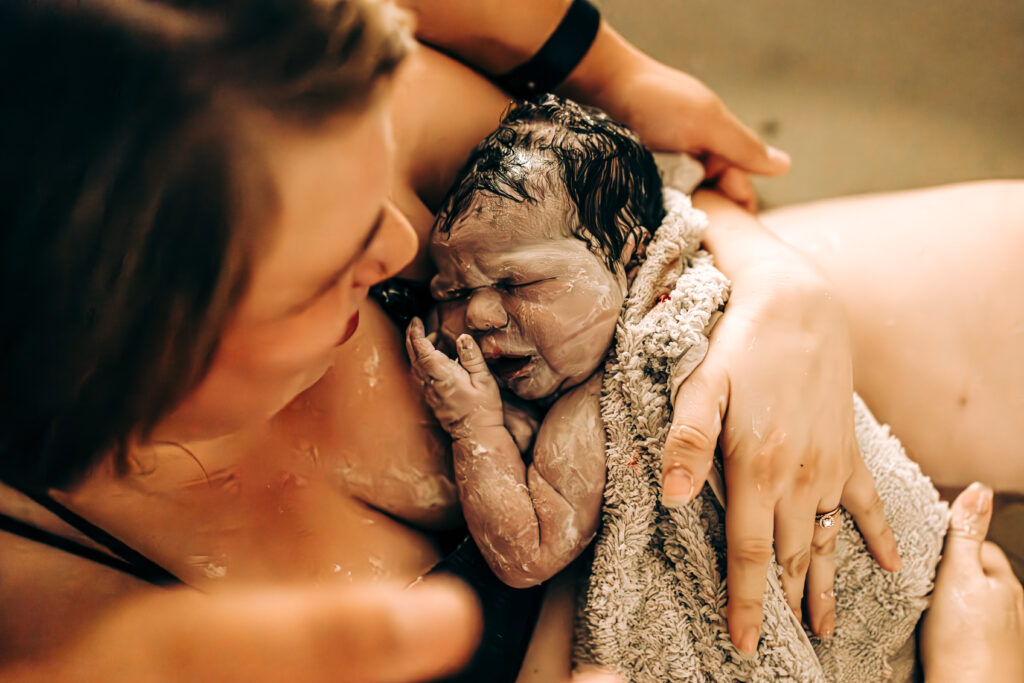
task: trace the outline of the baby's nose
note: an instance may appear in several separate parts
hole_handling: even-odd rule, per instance
[[[504,328],[508,323],[508,316],[503,306],[500,294],[491,288],[482,288],[477,290],[470,296],[466,313],[466,324],[471,329],[481,331]]]

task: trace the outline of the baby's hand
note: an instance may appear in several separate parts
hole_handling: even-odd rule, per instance
[[[461,334],[456,341],[459,362],[454,361],[438,350],[425,335],[422,320],[414,318],[407,329],[406,346],[413,374],[423,385],[425,398],[442,427],[456,440],[468,437],[481,428],[494,427],[504,428],[504,414],[499,389],[476,342],[470,335]]]

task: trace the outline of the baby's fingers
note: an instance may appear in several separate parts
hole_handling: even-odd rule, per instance
[[[430,340],[426,338],[423,324],[420,318],[414,317],[407,328],[406,335],[406,348],[411,362],[415,362],[423,359],[435,351],[435,347]]]
[[[491,381],[493,378],[487,366],[480,349],[473,337],[467,334],[461,334],[457,340],[457,351],[460,363],[466,370],[474,381],[479,380]]]

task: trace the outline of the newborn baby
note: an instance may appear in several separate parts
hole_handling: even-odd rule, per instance
[[[854,431],[904,558],[903,570],[889,573],[877,565],[847,512],[837,517],[835,635],[826,641],[814,638],[788,604],[773,557],[764,598],[763,628],[756,657],[743,656],[730,643],[726,620],[724,492],[717,459],[705,490],[690,505],[670,509],[660,504],[661,451],[671,419],[671,396],[705,355],[710,330],[728,296],[728,283],[699,245],[706,220],[683,193],[662,184],[653,158],[632,133],[600,113],[551,97],[513,106],[497,130],[474,151],[436,221],[429,246],[439,272],[430,285],[438,304],[429,336],[418,319],[408,327],[407,346],[413,369],[438,420],[452,436],[456,482],[471,534],[495,574],[511,586],[524,587],[546,580],[577,557],[600,529],[576,615],[575,660],[612,669],[631,681],[710,680],[854,681],[910,678],[914,659],[914,628],[927,602],[948,518],[933,486],[855,395]]]
[[[542,582],[568,565],[592,540],[598,527],[605,476],[605,436],[600,407],[603,366],[627,290],[629,270],[664,217],[660,176],[653,157],[632,132],[600,113],[551,96],[539,102],[514,104],[498,128],[475,149],[440,212],[431,235],[430,252],[438,271],[430,286],[437,301],[437,332],[427,336],[419,319],[408,326],[407,347],[414,374],[423,382],[426,400],[452,439],[456,482],[470,532],[495,574],[510,586],[525,587]],[[458,363],[434,346],[456,351]]]

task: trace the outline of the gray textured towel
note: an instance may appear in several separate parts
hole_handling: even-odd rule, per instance
[[[761,640],[756,657],[745,658],[730,643],[724,614],[726,605],[724,516],[718,497],[707,488],[689,506],[673,511],[660,506],[660,454],[671,420],[671,391],[701,362],[708,347],[707,334],[728,294],[728,282],[698,245],[706,220],[680,191],[665,189],[667,216],[648,248],[647,257],[632,284],[617,327],[615,347],[605,369],[602,410],[608,435],[606,488],[601,530],[595,543],[593,566],[578,609],[575,659],[617,670],[631,681],[851,681],[906,680],[912,671],[914,627],[926,606],[949,514],[930,482],[905,455],[898,441],[876,422],[859,398],[854,397],[857,440],[886,507],[886,515],[898,541],[905,568],[896,574],[884,571],[871,558],[852,520],[844,511],[836,550],[836,636],[825,644],[805,630],[784,599],[774,559],[769,573]]]

